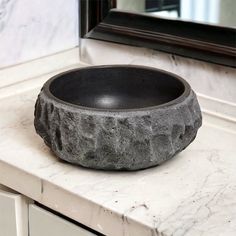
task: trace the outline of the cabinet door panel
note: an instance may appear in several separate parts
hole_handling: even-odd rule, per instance
[[[33,204],[29,206],[29,224],[30,236],[54,236],[52,235],[61,236],[92,236],[96,235],[92,233],[56,215],[52,213]]]
[[[28,234],[28,199],[22,195],[4,186],[0,185],[0,236],[27,236]]]

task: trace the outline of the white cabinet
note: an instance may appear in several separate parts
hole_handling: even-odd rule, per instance
[[[24,196],[19,193],[0,184],[0,236],[65,236],[94,236],[97,235],[61,217],[56,215],[51,212],[44,209],[34,204],[33,205],[33,201]]]
[[[93,236],[96,235],[92,233],[83,228],[64,219],[52,213],[33,204],[32,203],[29,207],[29,226],[30,236],[54,236],[52,235],[59,236]]]
[[[0,236],[28,236],[28,205],[29,199],[24,196],[2,185],[0,185]]]

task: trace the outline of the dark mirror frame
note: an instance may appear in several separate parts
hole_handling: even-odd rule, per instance
[[[94,39],[118,43],[154,49],[187,57],[201,60],[218,64],[236,67],[236,28],[225,27],[214,25],[197,23],[173,19],[167,19],[149,16],[148,15],[112,9],[116,7],[116,0],[80,0],[80,37],[85,38]]]

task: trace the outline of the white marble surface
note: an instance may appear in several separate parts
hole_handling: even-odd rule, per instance
[[[51,1],[45,0],[36,0],[32,1],[28,0],[0,0],[0,68],[47,55],[70,48],[77,46],[79,38],[78,35],[78,0],[55,0]]]
[[[13,92],[6,97],[2,97],[0,101],[0,183],[12,188],[37,201],[71,218],[107,235],[152,236],[183,236],[209,236],[213,235],[236,236],[236,175],[235,171],[236,161],[236,126],[235,122],[205,114],[203,126],[200,130],[195,141],[185,150],[171,160],[158,167],[134,172],[108,172],[91,170],[68,164],[57,159],[48,149],[40,137],[36,135],[33,126],[33,113],[35,100],[43,81],[39,79],[34,79],[30,90],[20,92],[19,84],[9,87]],[[21,82],[21,88],[27,85],[31,81]],[[14,93],[18,88],[18,94]]]
[[[14,84],[39,76],[48,74],[55,71],[64,70],[68,67],[69,68],[74,65],[76,67],[79,62],[79,47],[74,47],[76,48],[71,49],[51,55],[26,62],[5,68],[0,69],[0,88],[7,87]],[[0,93],[0,98],[2,95]]]
[[[87,39],[82,39],[80,47],[81,49],[81,60],[89,64],[95,65],[108,64],[134,64],[155,67],[169,71],[179,75],[188,81],[194,90],[199,93],[212,97],[230,102],[236,103],[236,69],[228,67],[196,60],[148,49],[128,46]]]

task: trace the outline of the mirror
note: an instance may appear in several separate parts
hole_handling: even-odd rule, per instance
[[[144,13],[154,16],[171,18],[184,20],[185,21],[191,21],[201,23],[209,24],[213,24],[228,27],[236,27],[236,0],[127,0],[116,0],[117,9],[122,10],[126,10],[135,12]]]
[[[93,39],[124,44],[133,46],[149,48],[169,53],[217,64],[229,66],[236,68],[236,0],[95,0],[80,0],[80,20],[81,24],[80,31],[81,38]]]

